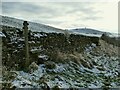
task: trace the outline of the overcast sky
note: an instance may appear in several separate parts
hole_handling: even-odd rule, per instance
[[[113,32],[118,32],[118,3],[116,2],[2,2],[2,15],[5,15],[18,18],[36,22],[44,24],[47,24],[55,27],[64,29],[77,28],[86,27],[100,30],[104,31]]]

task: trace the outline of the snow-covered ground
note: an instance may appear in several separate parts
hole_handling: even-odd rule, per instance
[[[67,64],[60,64],[62,63],[56,64],[56,68],[54,69],[50,69],[50,70],[46,68],[45,67],[43,63],[43,65],[39,65],[39,66],[38,70],[36,70],[32,73],[28,73],[21,71],[18,72],[18,75],[12,83],[13,85],[19,88],[31,87],[35,87],[37,88],[41,87],[42,83],[44,84],[45,83],[51,88],[52,88],[57,85],[58,86],[60,87],[58,88],[78,88],[82,87],[95,88],[99,88],[105,85],[103,84],[104,80],[105,75],[106,76],[110,76],[112,81],[112,78],[116,78],[117,72],[116,73],[114,68],[113,71],[112,71],[107,68],[109,70],[107,71],[101,71],[99,70],[95,67],[91,69],[86,68],[82,66],[82,67],[78,65],[77,65],[76,69],[78,69],[79,70],[75,70],[75,67],[72,66],[73,62],[71,62]],[[110,81],[111,87],[119,88],[118,87],[118,83],[117,83],[113,81],[111,83]],[[42,80],[43,78],[43,82]]]
[[[114,56],[112,56],[110,57],[104,54],[97,56],[92,54],[94,48],[95,49],[97,46],[94,44],[90,45],[92,46],[86,47],[84,54],[85,55],[88,63],[92,61],[93,61],[98,64],[96,65],[94,65],[91,69],[83,66],[82,64],[78,64],[71,61],[69,61],[63,64],[64,63],[56,63],[55,65],[56,67],[52,69],[47,68],[45,64],[42,64],[38,65],[38,69],[32,72],[27,73],[22,71],[17,71],[17,77],[13,80],[12,84],[17,87],[20,88],[32,87],[39,88],[46,85],[52,88],[56,86],[57,86],[60,88],[86,88],[84,87],[91,88],[99,88],[104,87],[104,82],[106,82],[106,78],[105,80],[106,76],[108,80],[109,77],[108,83],[109,81],[110,86],[108,87],[116,88],[120,88],[120,84],[119,83],[120,81],[117,80],[119,72],[119,64],[118,57]],[[42,57],[46,57],[45,55]],[[89,56],[89,60],[88,58]]]

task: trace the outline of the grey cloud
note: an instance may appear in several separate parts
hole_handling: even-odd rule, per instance
[[[86,17],[82,17],[80,13],[79,13],[77,18],[79,18],[76,20],[96,20],[100,18],[101,17],[97,17],[96,14],[100,12],[99,11],[95,11],[93,7],[90,6],[94,3],[84,2],[64,2],[54,3],[56,2],[52,3],[44,3],[38,2],[40,3],[36,4],[32,2],[3,2],[2,5],[3,14],[7,14],[12,15],[12,14],[16,15],[18,12],[22,17],[26,17],[27,16],[31,18],[31,20],[36,21],[36,20],[45,23],[51,23],[53,24],[58,23],[58,24],[62,23],[62,20],[56,20],[58,21],[52,20],[52,18],[56,18],[60,16],[64,17],[64,16],[73,14],[77,14],[77,12],[81,12],[85,14],[86,15],[87,15]]]
[[[64,11],[64,12],[69,13],[73,13],[77,11],[83,12],[83,13],[87,14],[87,13],[91,14],[95,14],[99,12],[99,11],[94,10],[93,6],[92,8],[91,6],[95,3],[85,2],[76,2],[78,3],[74,2],[65,2],[61,3],[55,3],[57,7],[58,5],[65,8],[62,10],[61,11],[65,10]],[[54,4],[54,3],[53,2],[53,4]],[[58,9],[58,11],[59,11],[59,10]]]
[[[33,13],[37,15],[39,13],[44,13],[44,12],[48,13],[53,10],[49,9],[51,8],[47,8],[39,5],[40,6],[35,5],[31,3],[26,2],[28,3],[24,2],[4,2],[3,1],[2,6],[3,13],[9,13],[9,14],[18,12],[21,13],[25,12],[28,13],[32,13],[33,15]]]
[[[16,4],[14,2],[14,6],[13,3],[9,2],[7,3],[2,3],[2,13],[6,13],[10,14],[8,13],[12,14],[10,13],[14,12],[15,8],[16,8]]]
[[[60,21],[56,21],[51,19],[45,18],[41,18],[40,20],[36,19],[34,19],[31,21],[40,22],[44,24],[60,24],[64,22]]]
[[[81,2],[80,3],[72,2],[64,2],[60,3],[62,2],[58,3],[48,3],[44,4],[44,7],[41,2],[38,7],[38,5],[34,5],[34,3],[30,3],[22,2],[23,3],[19,2],[4,2],[2,5],[3,13],[13,13],[20,12],[20,13],[24,12],[29,13],[40,14],[40,16],[44,16],[49,17],[63,15],[69,14],[73,13],[72,14],[76,13],[76,11],[82,12],[86,14],[94,14],[98,13],[97,11],[93,10],[92,6],[91,8],[90,5],[91,3],[86,2],[88,3],[83,2],[85,3]]]
[[[96,9],[91,6],[95,3],[86,2],[82,2],[78,3],[74,2],[65,2],[67,3],[63,2],[61,3],[52,3],[53,5],[56,4],[56,7],[60,7],[63,9],[58,9],[57,11],[54,7],[54,11],[53,9],[54,13],[57,13],[56,16],[59,15],[57,16],[62,15],[62,16],[67,15],[76,14],[81,17],[81,14],[82,13],[77,14],[77,12],[81,12],[87,16],[88,17],[83,18],[85,17],[82,17],[84,20],[87,20],[87,18],[93,20],[99,19],[103,17],[99,17],[95,14],[101,13],[101,11],[94,10]]]
[[[95,20],[102,19],[102,17],[92,16],[86,16],[88,17],[84,17],[83,20]]]

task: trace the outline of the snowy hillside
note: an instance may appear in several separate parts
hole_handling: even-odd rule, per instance
[[[49,32],[63,33],[62,29],[60,29],[49,26],[41,24],[28,21],[29,25],[29,29],[33,31],[46,32],[50,33]],[[2,16],[2,23],[1,24],[5,26],[15,27],[21,29],[22,29],[23,25],[23,21],[25,20],[22,20],[10,17],[4,16]]]

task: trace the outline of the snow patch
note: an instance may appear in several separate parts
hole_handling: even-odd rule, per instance
[[[0,37],[6,37],[1,31],[0,33]]]

